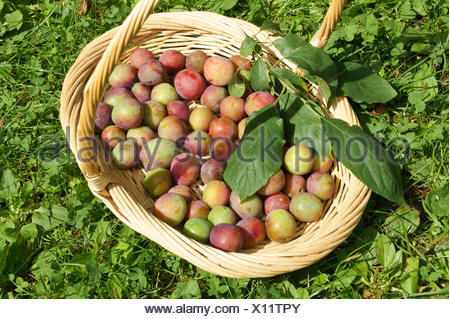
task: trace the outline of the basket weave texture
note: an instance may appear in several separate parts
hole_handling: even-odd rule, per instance
[[[159,1],[141,0],[122,25],[105,33],[88,44],[81,52],[65,78],[61,96],[60,120],[73,152],[93,194],[102,200],[113,213],[126,225],[180,257],[203,269],[222,276],[237,278],[268,277],[306,267],[325,256],[348,237],[358,222],[371,195],[370,190],[339,162],[335,164],[332,173],[336,187],[334,197],[326,202],[323,218],[317,222],[299,225],[295,240],[285,243],[264,242],[256,248],[230,253],[226,253],[211,246],[197,242],[185,236],[178,230],[166,224],[152,214],[154,202],[145,192],[143,186],[145,171],[141,168],[121,170],[105,159],[103,150],[97,152],[98,157],[90,160],[92,144],[87,138],[97,139],[94,134],[95,107],[104,95],[109,74],[119,61],[126,61],[136,46],[145,47],[157,55],[168,49],[175,49],[187,54],[195,50],[203,50],[209,55],[231,56],[239,53],[240,44],[247,35],[255,37],[262,45],[265,58],[273,62],[281,56],[271,43],[275,38],[251,23],[209,12],[184,12],[151,14]],[[314,46],[323,47],[340,15],[345,1],[333,0],[322,25],[311,41]],[[336,98],[330,109],[331,116],[344,120],[353,125],[359,125],[358,119],[346,98]],[[324,100],[319,88],[312,86],[311,93],[319,102]],[[193,186],[195,197],[201,198],[203,186],[199,183]],[[288,63],[284,66],[296,71],[296,67]]]

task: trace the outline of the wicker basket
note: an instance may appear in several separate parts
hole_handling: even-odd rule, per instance
[[[186,12],[150,14],[159,1],[141,0],[122,25],[107,32],[94,40],[84,48],[67,74],[62,88],[60,119],[65,132],[69,132],[70,146],[93,194],[102,200],[113,213],[125,224],[182,258],[203,269],[222,276],[238,278],[268,277],[306,267],[324,257],[348,237],[357,224],[370,197],[371,191],[340,163],[336,164],[332,172],[336,187],[335,195],[325,206],[326,213],[320,221],[301,225],[294,240],[283,244],[266,241],[257,247],[234,253],[226,253],[211,246],[197,242],[185,236],[178,230],[161,221],[152,214],[154,201],[145,193],[143,186],[145,171],[141,168],[130,170],[120,170],[104,159],[103,152],[98,152],[98,159],[88,159],[94,154],[92,150],[92,138],[97,139],[94,135],[94,125],[96,106],[104,95],[108,76],[118,61],[126,61],[136,45],[145,47],[157,54],[169,49],[176,49],[186,54],[194,50],[201,49],[209,55],[221,55],[227,57],[239,53],[239,48],[246,35],[254,36],[261,43],[267,59],[272,60],[279,58],[279,53],[270,43],[274,39],[270,34],[247,22],[208,12]],[[322,25],[310,43],[317,47],[323,47],[340,15],[344,5],[345,0],[333,0]],[[346,98],[337,98],[330,110],[332,116],[359,125],[358,119]],[[320,90],[312,86],[311,93],[320,101],[324,100]],[[197,197],[201,195],[203,185],[196,185],[192,188]],[[286,67],[296,70],[294,65],[287,64]]]

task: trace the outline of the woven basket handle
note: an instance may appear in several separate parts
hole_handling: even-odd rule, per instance
[[[109,177],[102,173],[101,167],[95,152],[99,151],[93,148],[93,143],[95,120],[97,104],[101,100],[107,80],[114,67],[119,61],[123,52],[127,47],[130,41],[141,28],[149,16],[161,0],[141,0],[134,8],[112,39],[86,85],[83,94],[83,99],[77,131],[77,149],[78,153],[83,155],[78,161],[81,170],[85,176],[89,183],[91,190],[98,192],[104,189],[109,183]],[[313,46],[321,48],[325,46],[326,42],[331,34],[336,23],[339,19],[346,0],[332,0],[330,7],[320,28],[316,33],[310,42]]]

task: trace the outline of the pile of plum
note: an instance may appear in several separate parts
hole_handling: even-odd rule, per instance
[[[316,154],[307,146],[302,144],[285,147],[284,167],[274,174],[257,193],[242,201],[222,179],[227,161],[234,151],[237,144],[244,134],[247,116],[269,104],[276,104],[276,99],[268,92],[246,90],[242,97],[228,95],[227,86],[234,75],[240,77],[251,70],[252,64],[250,60],[237,55],[229,59],[219,56],[208,57],[203,51],[196,51],[186,56],[175,50],[169,50],[162,53],[158,59],[149,51],[143,48],[136,48],[126,63],[117,65],[109,77],[110,90],[97,108],[95,126],[105,149],[110,152],[114,164],[122,170],[142,165],[148,173],[143,183],[147,193],[155,199],[154,214],[174,228],[184,223],[183,234],[203,243],[209,242],[214,246],[225,251],[236,251],[257,246],[267,237],[274,242],[285,242],[291,240],[297,232],[297,222],[315,222],[322,216],[323,202],[333,195],[334,187],[333,180],[329,173],[332,162],[331,158]],[[202,182],[204,186],[202,200],[195,199],[191,186]]]

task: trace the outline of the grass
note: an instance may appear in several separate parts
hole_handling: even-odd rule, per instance
[[[373,195],[359,224],[350,237],[332,253],[309,268],[267,279],[226,279],[203,271],[168,252],[120,223],[101,202],[93,197],[70,152],[62,151],[58,160],[41,161],[47,155],[45,148],[65,141],[58,119],[59,98],[64,76],[82,48],[97,36],[121,23],[136,1],[93,0],[91,8],[86,13],[78,12],[80,1],[2,1],[0,7],[0,297],[5,298],[313,298],[448,298],[448,178],[449,174],[448,109],[448,4],[438,0],[359,0],[349,1],[342,17],[325,49],[334,59],[364,63],[390,81],[399,95],[386,105],[353,105],[365,129],[391,140],[396,137],[407,139],[411,154],[401,166],[407,206],[400,206]],[[233,1],[177,0],[162,1],[157,11],[192,10],[208,10],[243,19],[260,25],[267,19],[279,24],[283,33],[297,32],[309,40],[319,25],[330,1],[266,0]],[[399,155],[406,150],[393,147]]]

